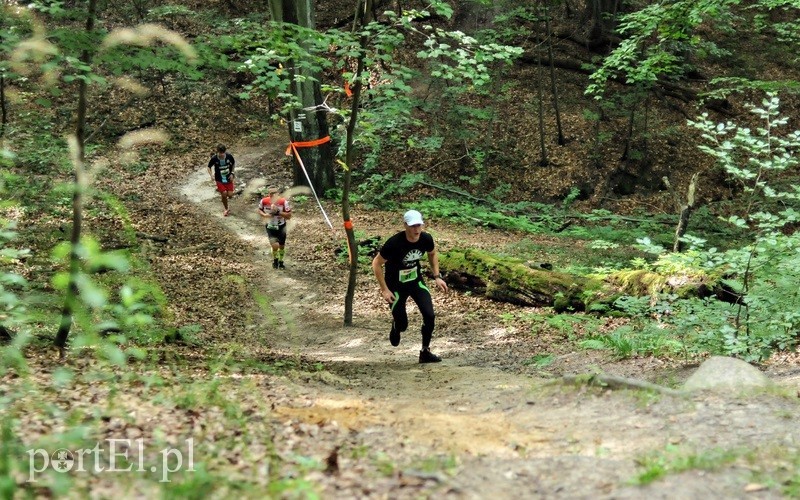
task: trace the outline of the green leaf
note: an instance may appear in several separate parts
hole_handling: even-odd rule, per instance
[[[126,362],[127,357],[124,351],[117,346],[111,343],[103,343],[102,348],[102,352],[107,359],[112,363],[118,366],[124,366]]]

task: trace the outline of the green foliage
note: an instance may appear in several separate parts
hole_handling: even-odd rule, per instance
[[[319,31],[292,24],[276,23],[257,23],[241,21],[227,27],[230,32],[222,37],[217,34],[208,41],[219,52],[227,53],[239,60],[245,59],[237,68],[252,74],[254,78],[252,83],[247,84],[240,98],[249,99],[254,92],[283,99],[285,111],[303,106],[291,92],[291,83],[300,81],[307,75],[319,74],[323,69],[333,66],[326,56],[330,47],[335,41]]]
[[[384,174],[373,173],[360,181],[357,189],[355,190],[353,199],[363,204],[365,208],[372,208],[378,206],[392,208],[395,204],[391,201],[406,196],[409,191],[424,177],[420,174],[405,174],[399,180],[394,180],[394,176],[390,173]]]
[[[12,426],[13,422],[12,418],[4,418],[0,424],[0,496],[3,498],[14,498],[17,487],[15,476],[23,473],[26,469],[26,465],[23,460],[23,443],[14,433]],[[7,401],[2,401],[4,405],[8,403]]]
[[[180,75],[189,80],[199,80],[203,75],[196,64],[173,46],[129,46],[119,45],[103,52],[96,57],[95,62],[102,65],[111,74],[115,76],[128,76],[135,75],[141,81],[152,85],[157,83],[163,87],[167,74]]]
[[[71,168],[67,153],[66,140],[59,136],[62,131],[54,125],[48,113],[25,112],[17,116],[17,120],[9,126],[9,136],[13,137],[16,151],[15,164],[25,171],[34,174],[55,174],[69,172]]]
[[[568,314],[549,314],[536,314],[524,315],[518,319],[529,326],[531,336],[538,336],[555,333],[569,340],[574,340],[580,336],[583,331],[593,331],[599,329],[602,325],[603,320],[595,316],[579,314],[572,315]],[[545,358],[537,360],[537,365],[546,362]]]
[[[142,353],[132,346],[161,342],[165,333],[155,323],[166,306],[166,298],[158,285],[134,276],[128,276],[132,257],[126,253],[101,251],[98,243],[90,237],[84,237],[77,249],[82,265],[75,279],[81,307],[77,308],[74,319],[77,327],[73,347],[98,346],[98,352],[116,364],[124,364],[129,355],[138,356]],[[69,272],[61,271],[53,276],[53,286],[56,290],[64,291],[69,282]],[[54,250],[54,261],[65,261],[69,257],[70,247],[68,243],[63,243]]]
[[[358,230],[354,230],[354,237],[359,248],[358,257],[358,265],[362,272],[370,272],[371,268],[370,266],[372,259],[371,253],[374,256],[382,243],[381,237],[368,237],[364,231]],[[337,263],[344,265],[349,264],[349,255],[347,241],[344,239],[336,252],[337,256]]]
[[[608,334],[595,334],[580,342],[581,347],[586,349],[609,350],[617,359],[626,359],[638,356],[670,356],[680,352],[683,346],[681,342],[667,335],[657,327],[653,327],[649,324],[645,324],[643,329],[639,330],[636,324],[620,326]]]
[[[646,238],[638,240],[649,251],[660,255],[653,265],[653,271],[667,275],[679,275],[695,269],[724,276],[722,283],[731,298],[740,298],[734,305],[713,299],[680,299],[676,297],[662,297],[645,309],[647,313],[656,316],[665,333],[681,340],[687,353],[701,352],[737,356],[749,361],[765,360],[774,350],[790,350],[798,345],[800,295],[796,285],[800,277],[800,234],[793,231],[800,215],[796,208],[800,199],[800,187],[790,184],[787,189],[777,189],[772,181],[799,164],[796,152],[800,146],[800,131],[781,132],[788,120],[779,114],[779,99],[769,95],[759,107],[752,106],[751,110],[762,124],[756,128],[743,127],[730,123],[712,123],[705,115],[690,123],[701,131],[704,142],[697,147],[712,156],[726,173],[739,182],[749,197],[727,221],[748,236],[743,245],[722,250],[707,246],[704,239],[687,234],[688,251],[681,253],[669,253]],[[629,307],[636,302],[630,298],[625,306]]]
[[[156,21],[166,18],[195,17],[197,13],[184,5],[176,4],[168,4],[155,7],[148,10],[147,16],[148,20]]]
[[[586,94],[602,99],[608,82],[614,79],[621,79],[627,83],[647,87],[659,79],[679,79],[691,70],[695,61],[712,58],[729,61],[732,54],[718,42],[725,35],[731,36],[731,47],[739,47],[744,36],[771,41],[763,49],[775,51],[773,57],[791,63],[785,54],[797,54],[800,41],[798,22],[800,7],[795,0],[762,0],[746,3],[739,0],[684,0],[666,3],[655,3],[619,17],[618,29],[624,40],[602,62],[591,76],[592,83],[587,87]],[[714,78],[708,97],[723,98],[732,92],[751,90],[772,91],[798,89],[798,81],[781,81],[759,80],[756,75]],[[702,26],[713,20],[717,42]]]
[[[800,143],[800,129],[781,137],[780,128],[788,123],[788,118],[779,115],[779,100],[777,96],[771,95],[762,102],[762,108],[750,106],[751,111],[764,125],[755,131],[749,128],[738,126],[730,122],[715,124],[710,121],[707,114],[703,114],[698,120],[688,122],[700,130],[707,143],[699,146],[700,150],[716,159],[719,165],[726,173],[742,182],[748,192],[769,198],[778,198],[795,200],[800,199],[800,188],[790,192],[778,193],[767,184],[770,174],[788,170],[800,163],[794,152]],[[759,223],[767,222],[773,228],[772,214],[755,213],[750,215]]]
[[[699,451],[686,450],[674,445],[667,445],[663,452],[655,452],[637,459],[637,463],[643,470],[634,480],[634,484],[647,485],[669,474],[677,474],[690,470],[714,471],[732,463],[748,452],[734,449],[730,450],[715,448]]]
[[[454,476],[459,465],[458,457],[454,455],[439,455],[435,456],[429,456],[422,460],[419,464],[415,464],[414,469],[429,473],[433,473],[444,472],[451,476]]]
[[[418,147],[429,150],[438,146],[437,140],[415,139],[407,140],[408,131],[422,122],[411,114],[414,107],[425,103],[416,99],[410,83],[421,76],[402,63],[397,54],[404,46],[409,35],[425,36],[424,49],[416,55],[427,60],[433,69],[430,73],[435,80],[445,82],[449,101],[453,95],[470,91],[489,83],[493,67],[500,63],[507,63],[522,50],[494,43],[482,43],[458,31],[446,32],[427,25],[418,26],[418,21],[434,12],[442,16],[452,16],[452,9],[446,2],[432,2],[429,11],[406,10],[401,17],[390,11],[385,14],[390,22],[372,22],[353,31],[331,30],[324,33],[290,24],[268,23],[257,26],[242,24],[226,27],[229,31],[215,43],[232,58],[243,62],[237,68],[248,73],[253,77],[239,96],[245,100],[259,93],[281,101],[281,114],[296,109],[302,104],[292,94],[292,83],[300,79],[315,78],[327,70],[336,70],[351,87],[361,80],[361,100],[370,104],[359,109],[358,133],[353,143],[366,154],[365,167],[371,175],[386,148]],[[336,116],[335,120],[349,121],[349,105],[340,109],[327,105],[325,111]],[[481,109],[455,108],[456,113],[465,112],[480,121]],[[344,94],[344,85],[323,85],[325,92]],[[357,59],[363,59],[365,70],[360,76],[352,73]],[[464,130],[460,120],[454,119],[456,130]],[[345,140],[340,140],[340,156],[343,152]]]
[[[526,217],[509,216],[494,210],[489,206],[482,204],[476,204],[466,200],[461,200],[438,198],[422,200],[416,204],[420,210],[432,217],[443,218],[468,225],[488,226],[497,228],[521,231],[537,234],[547,232],[547,226],[546,221],[536,220]]]
[[[26,296],[28,288],[28,283],[26,279],[13,269],[18,260],[29,255],[29,250],[13,248],[10,243],[16,238],[15,224],[3,221],[3,225],[0,231],[0,325],[4,327],[15,334],[10,345],[3,347],[3,351],[0,357],[0,367],[4,372],[12,369],[19,373],[27,371],[25,359],[22,353],[30,338],[30,333],[28,329],[28,313]]]
[[[29,16],[22,14],[19,10],[3,2],[0,6],[0,75],[6,80],[7,84],[21,77],[10,62],[11,58],[11,54],[21,41],[31,35],[32,31],[32,27]]]
[[[234,486],[234,484],[227,484],[231,481],[225,476],[210,473],[203,464],[198,464],[192,473],[182,474],[178,477],[171,477],[169,482],[161,482],[159,485],[161,490],[162,498],[167,499],[176,499],[201,500],[208,497],[212,493],[226,487]]]
[[[795,0],[761,0],[748,8],[756,12],[753,21],[756,31],[764,36],[769,40],[775,40],[783,47],[790,47],[781,53],[783,58],[788,54],[795,54],[794,63],[800,62],[800,30],[800,4]],[[776,21],[771,14],[780,14],[782,10],[786,15],[782,18],[787,20]]]
[[[474,38],[458,31],[446,32],[435,29],[431,25],[427,25],[423,28],[431,33],[424,43],[425,49],[418,51],[416,56],[422,59],[428,59],[431,65],[430,75],[435,78],[441,78],[457,85],[473,85],[479,87],[489,83],[491,79],[491,74],[488,70],[490,65],[499,62],[507,63],[522,54],[523,48],[503,45],[493,43],[481,44]],[[458,50],[451,50],[456,46]]]
[[[603,244],[596,240],[592,241],[585,245],[573,237],[556,237],[541,241],[534,239],[524,238],[507,246],[503,252],[529,260],[545,262],[552,264],[554,268],[575,274],[584,274],[606,270],[612,270],[624,267],[625,263],[642,255],[639,251],[627,245],[618,245],[607,242]],[[591,251],[586,250],[591,247]]]
[[[545,368],[553,363],[556,359],[555,355],[545,353],[543,354],[538,354],[523,362],[523,364],[528,365],[532,365],[540,369]]]
[[[699,27],[709,19],[714,19],[715,24],[723,26],[730,15],[730,5],[738,4],[739,0],[681,0],[668,3],[655,3],[619,17],[618,32],[624,37],[620,44],[606,57],[590,77],[592,83],[586,88],[586,94],[602,99],[608,81],[619,78],[627,83],[646,88],[662,77],[674,78],[682,76],[689,68],[690,55],[700,56],[704,53],[715,53],[719,51],[713,43],[701,37]]]

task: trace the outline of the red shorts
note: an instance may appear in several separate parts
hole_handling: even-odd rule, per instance
[[[216,182],[218,192],[226,192],[224,191],[233,192],[235,189],[233,180],[227,183],[224,183],[217,181]]]

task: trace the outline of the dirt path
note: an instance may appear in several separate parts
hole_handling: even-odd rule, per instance
[[[268,244],[256,212],[256,179],[266,177],[264,183],[284,183],[285,179],[264,165],[262,150],[232,147],[240,179],[248,184],[244,193],[232,201],[232,214],[223,222],[242,244],[252,246],[253,260],[263,267],[263,287],[269,294],[273,326],[263,324],[271,350],[320,362],[325,369],[317,373],[301,372],[272,384],[264,395],[273,399],[274,414],[285,425],[278,434],[280,455],[300,468],[300,457],[310,457],[330,470],[311,467],[304,474],[323,489],[325,498],[413,498],[444,495],[457,498],[522,497],[531,498],[782,498],[779,474],[760,462],[750,463],[744,450],[751,450],[774,467],[796,467],[800,437],[797,400],[777,394],[745,398],[709,394],[685,398],[567,387],[533,375],[520,362],[529,356],[530,342],[482,312],[480,299],[436,293],[434,301],[438,314],[433,349],[445,359],[437,365],[418,365],[419,315],[410,307],[411,325],[399,347],[391,348],[387,338],[388,316],[369,274],[359,276],[355,327],[342,327],[346,272],[333,253],[339,245],[311,200],[298,206],[287,244],[287,271],[271,270]],[[669,450],[706,457],[713,450],[734,450],[739,458],[712,471],[694,469],[670,475],[645,487],[629,484],[642,469],[637,463],[645,454],[666,456]],[[179,191],[210,217],[222,218],[222,208],[204,169],[188,177]],[[370,214],[355,222],[367,235],[389,236],[397,227],[392,214]],[[464,238],[457,228],[433,227],[442,240]],[[331,220],[338,221],[336,207],[327,206]],[[797,388],[797,379],[785,378],[784,385]]]

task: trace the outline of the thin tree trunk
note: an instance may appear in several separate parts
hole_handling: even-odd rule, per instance
[[[648,92],[645,97],[644,117],[643,122],[642,141],[643,139],[642,150],[642,154],[644,161],[649,162],[648,143],[648,137],[649,133],[648,128],[649,119],[650,101],[650,95]]]
[[[80,259],[79,255],[82,224],[82,215],[83,193],[85,182],[84,173],[87,100],[88,85],[85,78],[79,79],[77,114],[77,120],[74,141],[74,154],[75,182],[73,196],[73,205],[72,228],[70,242],[69,277],[60,323],[54,342],[61,358],[65,358],[67,341],[71,327],[75,308],[78,297],[77,281],[80,270]],[[85,32],[90,36],[94,29],[97,4],[97,0],[89,0]],[[82,52],[80,59],[84,65],[89,66],[91,62],[91,55],[88,48]]]
[[[549,162],[547,155],[545,140],[543,91],[542,89],[543,83],[541,73],[542,72],[541,61],[537,68],[537,83],[538,105],[538,121],[540,133],[539,134],[541,154],[539,164],[541,166],[546,166]]]
[[[558,96],[554,66],[553,47],[553,38],[550,25],[549,9],[545,3],[545,9],[544,13],[545,25],[547,40],[548,55],[551,84],[551,91],[553,98],[553,104],[555,115],[557,130],[557,141],[560,146],[564,146],[566,142],[564,136],[560,117],[559,100]]]
[[[563,4],[564,8],[564,14],[567,19],[571,19],[574,15],[570,0],[564,0]]]
[[[597,116],[593,125],[593,146],[591,155],[593,166],[597,169],[601,169],[604,165],[602,149],[601,123],[604,116],[602,106],[598,101],[597,103]]]
[[[624,161],[629,159],[634,129],[635,115],[635,110],[634,106],[631,106],[630,114],[629,116],[627,136],[625,142],[624,150],[620,158],[620,160]]]
[[[606,41],[614,29],[617,18],[617,13],[619,6],[619,0],[587,0],[587,8],[592,24],[590,31],[590,44],[596,46]]]
[[[353,145],[361,93],[363,87],[362,76],[364,69],[364,60],[367,41],[366,37],[362,36],[359,41],[359,53],[352,92],[351,112],[346,131],[346,147],[345,162],[347,167],[345,171],[342,198],[342,215],[346,232],[348,249],[350,258],[348,284],[345,300],[344,325],[351,326],[353,322],[353,305],[358,269],[358,245],[356,241],[350,214],[349,196],[351,183],[351,172],[354,159],[354,150]],[[372,11],[372,0],[357,0],[356,13],[354,17],[353,31],[369,22]]]
[[[680,240],[685,234],[688,227],[689,219],[695,205],[695,195],[698,178],[698,173],[695,173],[692,177],[687,192],[687,203],[681,207],[678,224],[676,230],[673,248],[673,252],[681,252],[684,248],[684,243]]]

